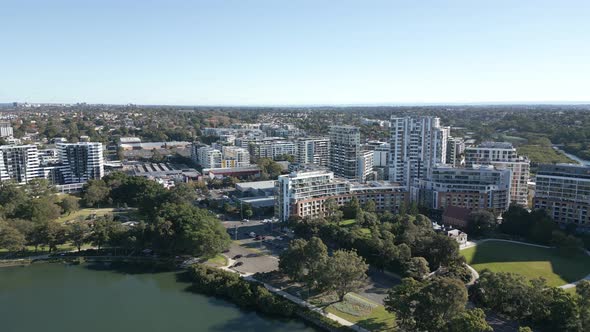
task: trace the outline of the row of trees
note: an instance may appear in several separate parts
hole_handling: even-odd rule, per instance
[[[590,281],[583,281],[576,286],[576,294],[569,293],[560,288],[548,287],[542,278],[529,281],[520,275],[511,273],[494,273],[490,271],[483,271],[480,275],[480,279],[470,291],[472,299],[478,306],[495,311],[510,319],[532,326],[541,331],[552,331],[581,332],[590,330]]]
[[[334,223],[321,218],[317,219],[305,218],[301,220],[292,220],[292,226],[297,236],[307,239],[317,236],[332,247],[355,250],[370,263],[375,267],[420,279],[431,271],[437,271],[446,275],[456,277],[466,282],[470,280],[470,273],[464,265],[464,259],[459,253],[459,246],[455,240],[434,231],[430,220],[422,215],[398,215],[394,216],[388,213],[383,213],[380,217],[373,213],[360,210],[358,215],[367,220],[373,220],[368,227],[369,232],[356,225],[350,228],[341,227]]]

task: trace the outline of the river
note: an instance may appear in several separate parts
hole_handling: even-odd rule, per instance
[[[224,331],[280,331],[311,332],[318,331],[299,321],[270,319],[251,311],[244,311],[225,301],[184,291],[191,284],[177,280],[178,274],[173,272],[149,273],[138,271],[117,271],[93,265],[72,266],[57,264],[38,264],[26,267],[0,268],[0,331],[5,332],[25,332],[32,331],[55,332],[87,332],[122,331],[160,332],[171,331],[175,332]]]
[[[566,152],[558,147],[556,146],[554,146],[554,148],[568,157],[573,160],[582,165],[586,166],[590,166],[590,160],[586,160],[578,157],[570,153]]]

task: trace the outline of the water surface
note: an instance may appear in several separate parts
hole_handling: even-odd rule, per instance
[[[184,291],[190,284],[177,281],[177,274],[170,272],[158,273],[124,272],[87,265],[81,266],[71,266],[60,264],[38,264],[27,267],[0,268],[0,332],[26,332],[31,331],[54,332],[112,332],[125,331],[158,332],[169,331],[173,332],[224,331],[277,331],[312,332],[317,331],[299,321],[271,319],[250,311],[244,311],[225,301]]]

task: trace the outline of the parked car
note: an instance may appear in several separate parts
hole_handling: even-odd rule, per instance
[[[255,237],[255,241],[256,239],[257,241],[262,239],[263,238],[259,235]]]
[[[243,265],[243,262],[238,262],[234,264],[234,267],[237,267]]]
[[[243,257],[243,255],[239,254],[237,255],[236,255],[232,258],[235,260]]]
[[[280,241],[284,240],[283,239],[281,236],[277,236],[276,239]]]
[[[258,235],[256,233],[252,232],[250,232],[249,235],[250,237],[254,238]]]

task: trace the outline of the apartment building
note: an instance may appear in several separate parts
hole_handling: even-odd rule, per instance
[[[234,167],[246,167],[251,165],[250,160],[250,155],[249,151],[245,148],[234,146],[222,146],[222,153],[221,168]]]
[[[60,170],[65,184],[82,183],[92,179],[101,179],[104,175],[104,165],[103,148],[102,143],[96,142],[81,142],[77,143],[58,143],[56,146],[58,151],[59,159],[61,166]]]
[[[414,179],[423,179],[431,175],[432,169],[437,165],[446,163],[447,148],[447,144],[450,128],[441,126],[439,117],[420,117],[416,118],[408,117],[398,118],[392,117],[390,130],[391,132],[390,141],[389,180],[403,184],[409,187],[413,183]]]
[[[20,184],[26,184],[32,179],[40,177],[41,175],[39,168],[40,165],[37,146],[33,145],[5,145],[0,147],[0,181],[5,181],[12,180]]]
[[[202,146],[197,149],[196,154],[196,163],[202,166],[202,168],[220,168],[222,164],[222,153],[220,150],[213,148],[209,146]]]
[[[357,172],[357,180],[360,182],[365,182],[368,180],[374,180],[373,174],[374,174],[373,168],[374,166],[374,151],[370,150],[364,150],[359,152],[357,164],[358,169]]]
[[[275,160],[279,156],[286,155],[297,156],[297,144],[293,142],[281,140],[282,141],[262,141],[258,142],[250,143],[249,150],[251,157],[255,160],[262,158],[269,158]]]
[[[467,167],[479,164],[492,165],[498,169],[508,169],[512,171],[511,188],[510,196],[512,204],[517,204],[524,207],[528,207],[528,183],[530,179],[530,160],[523,156],[519,156],[516,150],[511,143],[503,142],[485,142],[475,147],[470,147],[465,149],[465,163]]]
[[[340,207],[355,197],[363,204],[371,200],[375,201],[377,211],[387,211],[398,212],[400,207],[408,201],[409,195],[404,187],[393,183],[375,181],[367,183],[358,183],[335,177],[333,172],[321,170],[315,171],[302,171],[280,176],[276,182],[275,195],[276,199],[275,214],[280,220],[287,221],[291,216],[306,217],[323,217],[325,213],[324,202],[332,197]]]
[[[449,136],[447,142],[447,149],[446,164],[450,165],[454,167],[458,167],[462,166],[464,156],[465,148],[465,142],[463,138]]]
[[[588,214],[590,207],[590,167],[567,164],[558,164],[556,165],[540,165],[536,177],[536,187],[534,201],[533,205],[535,209],[545,209],[556,222],[563,224],[574,224],[582,227],[586,227],[590,226],[590,221]]]
[[[11,122],[0,122],[0,137],[12,137],[13,135],[13,129],[10,123]]]
[[[418,179],[411,188],[411,198],[420,204],[435,209],[445,209],[451,206],[466,208],[470,210],[489,209],[499,212],[506,210],[510,203],[511,169],[497,169],[490,165],[474,165],[468,168],[437,167],[432,170],[432,174],[426,179]]]
[[[300,138],[296,141],[297,147],[297,155],[296,162],[303,164],[313,164],[328,167],[330,162],[330,138],[318,137],[316,138]]]
[[[358,127],[350,126],[330,126],[329,132],[330,142],[330,161],[329,166],[336,176],[348,179],[356,179],[359,177],[358,170],[358,159],[360,155],[361,148],[360,141],[360,130]]]

